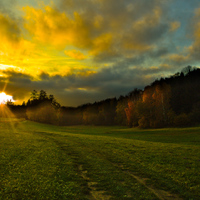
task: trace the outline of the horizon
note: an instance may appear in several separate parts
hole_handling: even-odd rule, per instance
[[[8,95],[12,96],[16,104],[21,104],[29,98],[31,93],[34,89],[38,91],[44,90],[49,94],[53,94],[57,100],[62,106],[75,107],[88,103],[98,102],[102,100],[128,94],[135,88],[142,89],[157,79],[170,76],[190,65],[199,68],[200,26],[200,2],[196,0],[174,0],[168,1],[154,0],[150,1],[144,0],[138,0],[132,1],[128,0],[115,2],[114,0],[107,1],[103,0],[88,1],[73,0],[43,1],[36,0],[32,1],[9,0],[0,3],[0,39],[1,43],[0,50],[0,89]]]
[[[157,78],[148,84],[146,85],[142,88],[132,88],[132,90],[128,91],[126,94],[122,95],[119,94],[118,96],[108,97],[109,98],[99,99],[97,102],[96,100],[92,102],[86,102],[79,105],[74,106],[68,105],[62,105],[61,103],[61,107],[72,107],[77,108],[77,107],[89,104],[93,104],[96,103],[101,102],[108,99],[115,99],[113,98],[119,99],[120,97],[121,96],[126,97],[128,94],[136,89],[143,91],[146,89],[144,88],[149,86],[157,80],[159,81],[159,80],[163,78],[166,79],[164,78],[169,78],[179,73],[179,74],[184,73],[184,74],[186,73],[187,74],[188,73],[187,68],[190,67],[192,68],[190,70],[200,69],[200,68],[198,68],[189,66],[182,69],[182,71],[174,73],[176,74],[171,74],[165,77],[163,77]],[[22,105],[24,103],[28,103],[26,102],[30,99],[30,95],[29,97],[27,100],[27,101],[20,102],[19,104],[16,104],[17,102],[17,100],[13,99],[13,97],[8,94],[5,95],[10,98],[9,100],[14,103],[15,103],[15,105]],[[47,96],[52,95],[53,95],[57,102],[59,103],[61,102],[57,101],[56,95],[55,97],[54,94],[51,94],[47,93]],[[42,88],[38,90],[36,90],[38,93],[38,95],[40,91],[43,90]],[[2,92],[0,94],[3,93],[5,94],[6,93]],[[33,92],[32,90],[30,93],[31,95],[31,92]],[[186,70],[185,72],[183,71]]]

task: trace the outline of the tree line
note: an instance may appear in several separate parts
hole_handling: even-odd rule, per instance
[[[163,78],[156,80],[142,90],[136,88],[128,94],[124,96],[120,96],[119,98],[110,98],[98,102],[85,104],[77,107],[70,107],[62,106],[58,103],[53,95],[48,95],[43,89],[39,92],[33,89],[29,100],[20,106],[17,106],[12,103],[8,104],[9,107],[17,117],[24,117],[30,120],[45,123],[60,125],[120,125],[133,127],[148,128],[173,127],[192,126],[200,123],[200,69],[188,66],[179,73],[177,73],[169,77]]]

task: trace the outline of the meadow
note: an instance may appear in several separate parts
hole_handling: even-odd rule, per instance
[[[43,200],[52,199],[95,200],[129,199],[133,200],[148,199],[154,200],[159,199],[182,199],[195,200],[200,199],[200,127],[187,128],[153,129],[143,129],[120,127],[76,126],[68,126],[62,127],[38,123],[25,120],[16,120],[0,119],[0,200],[6,200],[39,199]]]

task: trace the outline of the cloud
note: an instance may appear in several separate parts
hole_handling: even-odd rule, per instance
[[[2,70],[1,73],[5,75],[3,76],[1,76],[0,79],[0,87],[2,92],[3,90],[6,94],[11,95],[13,96],[14,100],[18,100],[16,103],[20,102],[26,98],[28,93],[30,92],[30,86],[32,79],[32,77],[28,75],[18,72],[13,71],[15,70]]]
[[[199,60],[200,44],[200,10],[197,9],[193,21],[193,42],[191,46],[185,43],[185,38],[178,44],[177,39],[185,26],[181,20],[170,17],[168,7],[170,3],[165,0],[153,0],[149,1],[143,0],[119,0],[116,4],[116,0],[60,0],[50,4],[41,3],[37,5],[33,3],[28,6],[23,7],[23,20],[18,20],[10,14],[5,14],[7,10],[2,11],[0,15],[0,40],[1,44],[0,49],[1,68],[0,85],[2,86],[8,80],[7,88],[10,92],[14,92],[14,97],[20,100],[27,99],[33,89],[39,90],[44,89],[48,94],[52,93],[56,96],[62,105],[78,105],[124,94],[126,94],[136,87],[141,88],[158,78],[169,74],[173,74],[177,67],[193,60]],[[24,4],[20,0],[20,5]],[[5,8],[6,3],[3,3]],[[60,6],[57,4],[61,2]]]
[[[5,1],[0,1],[0,12],[4,14],[9,14],[10,16],[13,15],[13,10],[12,12],[13,5],[16,5],[16,1],[14,0],[7,0]]]
[[[25,14],[24,19],[25,23],[24,24],[24,28],[27,29],[34,42],[38,43],[39,42],[43,45],[51,46],[58,49],[64,49],[67,47],[72,46],[79,49],[88,51],[90,55],[94,55],[95,56],[100,54],[103,52],[109,53],[112,41],[112,33],[103,33],[98,31],[97,23],[99,23],[97,17],[94,24],[89,24],[78,12],[74,12],[72,16],[68,16],[68,13],[61,12],[57,9],[49,6],[45,6],[41,9],[37,9],[32,7],[27,6],[23,8]],[[74,52],[69,52],[66,54],[76,59],[80,57],[80,53],[73,51]],[[83,56],[80,58],[83,59]]]
[[[29,32],[31,36],[34,40],[43,44],[50,45],[59,49],[64,49],[69,46],[72,46],[88,52],[88,54],[92,56],[95,61],[100,62],[105,59],[106,60],[122,56],[123,57],[134,52],[141,53],[148,51],[153,50],[155,46],[155,42],[159,41],[171,28],[170,22],[166,21],[163,15],[165,8],[164,1],[154,0],[150,3],[143,0],[141,1],[121,1],[116,2],[112,0],[108,1],[103,1],[97,0],[93,1],[87,0],[83,2],[79,0],[73,1],[61,1],[62,3],[59,9],[54,6],[43,6],[42,8],[24,7],[25,16],[24,17],[25,22],[24,26]],[[176,24],[172,25],[175,27]]]
[[[14,66],[16,67],[14,68],[20,68],[24,66],[24,63],[30,55],[33,55],[33,50],[35,46],[34,44],[27,40],[23,38],[23,31],[22,31],[18,20],[16,19],[11,18],[8,14],[4,14],[0,13],[0,44],[1,42],[0,49],[0,58],[1,62],[0,64],[2,64],[9,67],[9,65]]]
[[[1,26],[0,27],[0,34],[1,48],[7,44],[9,44],[9,46],[13,46],[17,44],[19,44],[18,43],[20,39],[20,30],[16,22],[11,19],[8,15],[5,15],[0,13],[0,22]]]
[[[190,57],[186,56],[177,54],[171,54],[169,58],[172,62],[173,61],[178,64],[179,63],[184,63],[189,60],[187,59]]]
[[[181,25],[182,24],[178,21],[173,21],[175,22],[171,22],[170,25],[170,31],[172,31],[172,32],[177,30]]]
[[[35,89],[39,91],[43,89],[49,94],[53,94],[62,105],[67,106],[77,106],[85,103],[99,101],[108,98],[118,97],[120,95],[125,95],[136,87],[142,89],[145,85],[149,84],[163,73],[169,72],[171,70],[165,66],[158,67],[144,68],[135,66],[131,66],[130,63],[124,60],[124,62],[120,62],[114,66],[110,66],[102,69],[99,72],[87,74],[87,77],[84,73],[73,73],[67,74],[63,76],[59,75],[51,75],[46,72],[41,73],[38,79],[36,79],[31,75],[21,72],[14,71],[14,69],[6,70],[2,70],[1,72],[4,76],[0,76],[0,86],[2,89],[5,88],[5,92],[10,95],[13,95],[14,99],[17,100],[17,104],[21,103],[25,100],[27,101],[30,96],[31,91]]]
[[[25,23],[24,27],[27,29],[34,39],[43,43],[51,44],[59,48],[65,48],[66,45],[74,45],[81,48],[86,48],[91,45],[90,33],[90,29],[84,22],[81,18],[79,14],[75,12],[72,18],[68,17],[67,14],[60,12],[55,8],[49,7],[51,6],[46,6],[40,9],[38,9],[31,7],[27,6],[23,8],[25,14],[25,18],[24,16]]]
[[[154,59],[156,58],[157,59],[162,57],[170,53],[170,47],[168,46],[169,47],[163,46],[157,46],[159,47],[155,47],[153,51],[148,52],[148,55]]]
[[[65,53],[66,55],[78,60],[83,60],[87,58],[87,56],[86,56],[82,53],[80,51],[74,50],[67,50],[69,51],[65,51]]]
[[[23,28],[17,20],[12,19],[5,15],[2,18],[6,27],[7,35],[2,33],[6,39],[6,48],[0,50],[0,56],[3,64],[16,66],[21,68],[23,72],[36,76],[43,72],[47,72],[52,76],[58,74],[65,75],[71,73],[76,73],[82,76],[87,76],[98,72],[106,66],[114,66],[121,61],[125,60],[132,65],[140,64],[146,65],[147,60],[156,58],[160,59],[160,57],[168,53],[169,49],[159,43],[171,29],[171,22],[164,15],[166,11],[166,5],[164,1],[154,0],[150,3],[143,0],[129,1],[124,1],[120,0],[117,4],[114,0],[106,1],[94,0],[96,1],[87,0],[83,2],[79,0],[72,1],[62,1],[62,8],[52,3],[48,5],[41,4],[37,6],[27,6],[23,7],[24,14],[23,19]]]
[[[113,52],[111,52],[111,48],[113,41],[112,34],[108,33],[101,35],[93,40],[93,47],[91,51],[90,50],[90,54],[96,56],[94,55],[98,55],[102,53],[102,52],[107,54],[107,53],[109,54]]]
[[[133,21],[132,26],[128,33],[129,34],[125,33],[124,42],[124,46],[125,48],[129,48],[140,51],[144,51],[147,50],[152,49],[152,45],[156,40],[160,39],[162,35],[166,32],[168,28],[168,24],[165,24],[161,22],[162,13],[162,9],[161,8],[156,6],[152,11],[152,13],[145,14],[143,17],[135,21]]]
[[[188,25],[188,26],[190,30],[190,39],[192,40],[191,45],[185,46],[181,49],[178,48],[178,52],[169,54],[168,58],[167,59],[169,63],[174,64],[180,66],[194,65],[198,64],[200,51],[200,8],[196,8],[198,9],[195,9],[193,18],[191,19],[189,24]]]
[[[195,11],[195,15],[192,21],[193,27],[193,38],[194,42],[193,43],[188,49],[190,53],[190,57],[192,57],[194,59],[199,61],[200,47],[200,8],[197,8]]]

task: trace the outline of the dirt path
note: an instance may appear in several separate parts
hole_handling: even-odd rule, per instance
[[[87,170],[83,170],[83,165],[79,165],[77,171],[78,169],[78,172],[81,176],[87,183],[87,188],[89,189],[89,193],[85,195],[88,200],[110,200],[111,196],[105,194],[106,192],[107,191],[97,190],[98,189],[94,186],[98,183],[91,180],[87,175]],[[37,132],[37,134],[39,134],[47,139],[49,139],[55,143],[62,152],[68,152],[69,149],[67,147],[63,141],[58,140],[53,136],[55,135],[50,133],[44,132]],[[74,155],[74,156],[77,155],[74,151],[73,153],[71,148],[70,150],[70,154],[71,156]],[[66,153],[66,156],[70,155]]]
[[[106,191],[102,191],[101,189],[101,191],[97,190],[98,189],[94,186],[99,183],[95,182],[94,182],[91,180],[90,179],[87,175],[87,170],[83,170],[83,166],[81,165],[80,164],[79,168],[81,175],[83,178],[84,179],[87,181],[88,187],[90,190],[90,194],[91,194],[89,198],[89,200],[108,200],[112,197],[110,196],[105,194]]]
[[[146,181],[149,179],[145,178],[142,178],[138,176],[135,175],[129,171],[125,171],[122,169],[124,169],[123,165],[119,165],[114,163],[109,160],[99,152],[98,152],[93,149],[93,154],[95,151],[96,156],[100,157],[104,159],[108,162],[109,162],[116,168],[120,169],[122,171],[135,179],[152,193],[159,199],[162,200],[184,200],[178,196],[178,195],[170,193],[170,192],[165,190],[161,190],[156,188],[152,185],[147,185]],[[90,148],[87,149],[91,150]],[[86,148],[85,146],[84,148]]]
[[[149,179],[142,178],[133,174],[129,172],[124,172],[127,174],[131,176],[135,179],[141,184],[144,186],[156,196],[157,196],[158,199],[163,200],[183,200],[182,198],[178,197],[179,196],[175,194],[171,194],[170,192],[158,189],[157,189],[153,186],[152,185],[148,185],[146,184],[146,180],[147,180]]]
[[[99,152],[95,151],[96,155],[102,158],[103,157],[108,161],[115,167],[121,170],[122,171],[135,179],[146,188],[155,195],[158,199],[163,200],[184,200],[178,196],[178,195],[170,193],[169,191],[158,189],[156,188],[152,185],[147,185],[146,181],[150,179],[145,178],[141,178],[141,177],[135,175],[129,171],[125,171],[122,169],[124,169],[123,165],[118,165],[110,161],[105,157],[100,154]],[[96,200],[99,200],[97,197]],[[92,190],[95,188],[91,188]],[[107,200],[107,198],[104,199]],[[85,172],[87,172],[86,170]],[[101,197],[100,199],[102,199]]]

